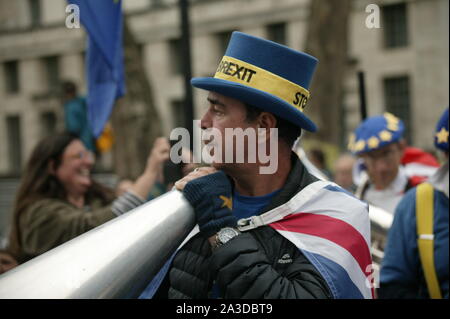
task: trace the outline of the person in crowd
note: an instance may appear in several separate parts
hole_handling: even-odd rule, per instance
[[[326,158],[325,153],[320,149],[315,148],[311,150],[310,149],[308,158],[310,159],[311,163],[315,165],[329,180],[333,180],[331,172],[327,169]]]
[[[447,108],[438,122],[434,138],[435,146],[445,154],[446,161],[429,180],[408,191],[397,206],[392,227],[390,229],[381,270],[379,294],[380,298],[406,298],[410,299],[423,298],[449,298],[449,164],[448,160],[449,148],[449,109]]]
[[[117,197],[122,195],[127,191],[131,189],[133,185],[133,181],[129,179],[121,179],[117,184],[115,188],[115,194]]]
[[[83,143],[86,148],[92,152],[97,153],[95,139],[89,125],[86,98],[78,95],[77,85],[71,81],[64,81],[62,84],[62,97],[64,108],[64,114],[65,130],[77,135]]]
[[[148,158],[144,172],[137,179],[129,189],[119,197],[115,199],[114,191],[96,182],[91,175],[94,159],[92,152],[88,150],[77,136],[71,133],[61,133],[46,138],[39,142],[32,152],[22,177],[15,199],[12,224],[8,249],[21,264],[95,227],[144,203],[148,193],[156,178],[156,173],[162,164],[169,156],[169,145],[167,140],[163,138],[157,139],[151,153]]]
[[[157,176],[153,186],[149,193],[147,200],[151,200],[173,189],[174,183],[194,170],[198,166],[194,162],[192,152],[186,148],[182,148],[182,152],[181,155],[182,161],[177,164],[173,163],[170,159],[165,161],[157,173]],[[116,186],[116,196],[119,196],[132,187],[133,181],[129,179],[121,179]]]
[[[402,120],[387,112],[382,115],[370,117],[360,124],[350,136],[348,149],[359,158],[354,170],[354,180],[357,187],[355,194],[357,197],[383,209],[393,214],[397,205],[407,190],[415,186],[433,174],[439,166],[438,161],[431,155],[417,148],[407,147],[403,136],[405,128]]]
[[[303,112],[309,94],[308,89],[317,61],[314,57],[267,40],[239,32],[233,32],[226,52],[213,78],[192,78],[192,86],[209,91],[207,99],[209,106],[200,123],[204,133],[215,132],[218,139],[205,137],[207,149],[212,156],[212,167],[199,167],[175,184],[193,207],[197,225],[192,232],[145,289],[139,298],[371,298],[372,294],[368,280],[367,266],[371,263],[369,247],[369,225],[367,205],[333,183],[318,180],[309,173],[291,148],[303,130],[316,131],[316,126]],[[241,144],[226,134],[244,131],[250,135],[254,133],[254,141],[247,135]],[[253,147],[270,151],[269,161],[259,156],[253,161]],[[347,249],[362,253],[355,257]],[[237,153],[242,154],[243,161],[237,160]]]
[[[334,182],[351,193],[355,193],[356,187],[353,182],[353,168],[356,161],[355,157],[348,153],[344,153],[339,156],[335,163],[334,172]]]
[[[12,269],[18,265],[17,261],[16,260],[8,251],[4,250],[0,250],[0,275]]]

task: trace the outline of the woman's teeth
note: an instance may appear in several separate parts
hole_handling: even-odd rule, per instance
[[[81,171],[80,169],[80,174],[86,177],[89,177],[90,175],[90,171],[87,169],[82,169]]]

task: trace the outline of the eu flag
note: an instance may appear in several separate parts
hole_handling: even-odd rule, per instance
[[[86,64],[86,69],[88,89],[87,99],[88,111],[88,117],[94,137],[98,137],[101,133],[111,113],[115,100],[125,94],[122,36],[123,22],[121,4],[121,0],[68,0],[69,3],[79,6],[80,19],[87,31],[88,37]]]

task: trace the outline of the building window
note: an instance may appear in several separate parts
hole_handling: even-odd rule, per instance
[[[384,34],[384,46],[387,48],[393,48],[404,47],[408,45],[408,31],[407,10],[406,3],[399,3],[401,4],[388,5],[382,7],[383,26]]]
[[[410,101],[410,80],[408,76],[401,76],[397,77],[384,78],[384,90],[386,111],[390,112],[401,119],[404,123],[406,127],[405,136],[408,142],[411,143],[411,133],[410,116],[411,110]]]
[[[169,44],[170,70],[171,74],[176,75],[181,74],[183,73],[182,66],[182,46],[181,39],[171,39],[173,40],[169,40]]]
[[[13,116],[7,116],[6,119],[7,131],[8,151],[9,169],[12,174],[19,174],[21,169],[22,154],[21,125],[20,118],[17,114]]]
[[[31,27],[37,27],[40,25],[41,19],[41,11],[40,0],[28,0],[29,4],[30,15]]]
[[[218,45],[219,55],[219,60],[222,58],[225,53],[226,50],[231,37],[232,31],[224,31],[226,32],[221,32],[216,34],[217,41]]]
[[[16,61],[11,61],[4,63],[5,88],[7,93],[12,94],[18,93],[19,91],[19,81],[18,62]]]
[[[40,114],[42,126],[41,125],[42,132],[41,134],[43,138],[44,137],[52,135],[56,133],[56,128],[57,118],[55,113],[51,111],[47,111]]]
[[[275,23],[277,24],[272,24],[267,26],[267,29],[268,39],[277,43],[285,45],[287,44],[286,37],[286,23]]]
[[[145,62],[144,64],[145,61],[144,57],[145,53],[145,49],[143,44],[137,44],[136,47],[137,47],[137,51],[139,56],[139,59],[144,66]]]
[[[164,5],[164,1],[162,0],[149,0],[150,4],[150,6],[155,8],[160,7],[162,7]]]
[[[59,88],[60,84],[59,69],[59,60],[57,56],[52,56],[44,58],[45,70],[46,70],[47,84],[49,92],[57,92]]]

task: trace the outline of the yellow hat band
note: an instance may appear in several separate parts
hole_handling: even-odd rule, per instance
[[[302,112],[303,111],[310,96],[309,91],[298,85],[292,82],[263,69],[235,58],[224,56],[215,74],[215,78],[229,81],[237,83],[269,93],[283,100]]]

